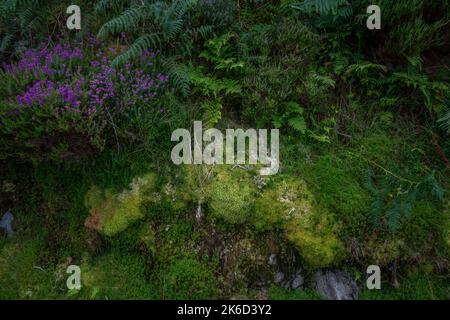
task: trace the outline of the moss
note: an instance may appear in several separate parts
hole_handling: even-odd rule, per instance
[[[298,250],[300,254],[307,264],[312,267],[322,267],[330,265],[337,262],[343,255],[343,246],[337,236],[337,226],[332,215],[315,204],[314,197],[307,187],[305,182],[301,180],[295,180],[291,178],[276,183],[274,187],[268,189],[262,193],[261,197],[256,200],[255,209],[255,224],[257,228],[268,228],[269,225],[276,226],[285,229],[289,240]]]
[[[362,250],[366,261],[371,264],[375,264],[381,266],[385,266],[393,262],[403,256],[405,251],[405,242],[397,237],[391,236],[390,237],[384,236],[376,236],[364,242],[362,246]]]
[[[401,140],[399,136],[386,134],[387,133],[371,133],[361,138],[357,139],[356,144],[359,148],[362,155],[367,158],[380,164],[388,162],[394,162],[400,149],[401,144]]]
[[[419,252],[423,258],[426,259],[431,255],[437,254],[443,257],[449,257],[448,231],[449,227],[449,215],[444,211],[439,209],[429,201],[418,201],[415,205],[411,216],[404,222],[399,236],[403,238],[407,244],[407,248],[412,256],[416,256]]]
[[[231,224],[242,224],[250,221],[253,210],[253,203],[256,192],[256,187],[249,174],[239,169],[235,170],[231,169],[219,169],[213,181],[208,187],[207,193],[209,208],[213,217],[221,219]]]
[[[288,228],[288,238],[294,245],[298,249],[301,256],[310,267],[316,268],[329,266],[338,263],[345,256],[343,244],[335,234],[332,229],[332,227],[326,219],[323,219],[320,223],[314,226],[312,225],[304,225],[302,221],[298,224],[291,224]]]
[[[55,286],[55,280],[53,276],[53,268],[50,266],[42,268],[38,265],[39,252],[42,248],[43,243],[40,239],[26,240],[19,239],[21,241],[8,241],[0,246],[0,299],[31,299],[54,298],[58,296],[54,290]]]
[[[140,209],[145,201],[149,201],[153,196],[152,193],[156,188],[156,182],[157,178],[155,174],[150,173],[142,177],[135,178],[129,186],[129,188],[119,193],[114,193],[109,190],[102,191],[97,187],[92,187],[87,194],[85,198],[85,204],[90,210],[90,216],[86,219],[85,224],[88,228],[94,229],[107,236],[113,236],[124,230],[130,225],[144,217],[144,212]]]
[[[382,283],[380,290],[371,290],[365,289],[361,294],[359,298],[362,300],[374,300],[378,299],[383,300],[449,300],[450,277],[447,275],[439,275],[417,274],[415,275],[399,279],[400,285],[397,289],[386,283]]]
[[[90,262],[84,262],[81,266],[82,290],[81,294],[83,298],[100,299],[147,299],[151,297],[151,292],[150,287],[144,276],[145,272],[145,266],[144,259],[138,254],[130,253],[119,251],[113,251],[111,253],[101,256]]]
[[[156,254],[156,238],[155,233],[151,225],[149,224],[145,224],[140,228],[139,235],[139,242],[143,244],[148,251],[152,254]]]
[[[334,213],[341,222],[344,227],[345,236],[357,236],[362,234],[367,227],[367,217],[371,202],[371,198],[369,192],[361,185],[364,178],[365,171],[358,169],[359,163],[343,154],[339,155],[330,154],[319,157],[312,166],[309,167],[306,173],[308,181],[313,187],[314,193],[319,204],[323,207]]]
[[[161,282],[162,286],[159,286],[161,296],[158,298],[169,299],[212,299],[217,298],[219,292],[215,275],[211,269],[211,267],[193,258],[183,258],[164,268],[164,270],[161,275]]]

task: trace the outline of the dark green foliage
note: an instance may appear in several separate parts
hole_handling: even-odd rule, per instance
[[[376,227],[380,227],[385,217],[387,225],[391,231],[397,231],[400,227],[403,219],[410,217],[416,201],[429,197],[437,201],[443,201],[444,192],[442,188],[436,180],[433,174],[416,183],[410,181],[405,181],[396,177],[391,175],[381,179],[378,188],[372,174],[369,174],[366,185],[374,197],[370,210],[370,217],[372,224]],[[384,211],[386,216],[383,215]]]
[[[175,0],[170,2],[164,1],[147,1],[139,5],[134,5],[125,10],[118,16],[105,23],[98,32],[99,37],[104,37],[110,34],[114,35],[123,32],[141,30],[137,37],[128,49],[113,60],[113,65],[123,64],[123,63],[139,56],[146,50],[156,51],[158,49],[162,49],[181,53],[190,56],[193,49],[194,41],[197,37],[204,37],[211,32],[211,27],[207,25],[192,26],[188,20],[191,11],[197,2],[193,0]]]
[[[364,284],[364,271],[370,263],[382,266],[382,290],[364,290],[361,299],[448,299],[450,210],[448,201],[450,145],[449,1],[403,0],[243,0],[119,0],[75,1],[82,9],[82,31],[66,30],[65,11],[71,1],[3,0],[0,7],[0,213],[13,212],[15,237],[3,239],[0,229],[0,298],[11,299],[219,299],[320,299],[314,288],[313,274],[322,267],[351,270],[359,284]],[[122,85],[115,98],[107,101],[101,115],[86,122],[74,114],[56,117],[55,111],[65,107],[57,96],[18,111],[17,96],[44,77],[44,73],[12,75],[1,62],[16,63],[26,49],[53,48],[56,43],[75,43],[85,48],[84,57],[66,64],[74,74],[66,80],[72,85],[81,75],[88,77],[111,64],[122,73],[128,67],[142,67],[142,75],[169,76],[161,92],[150,101],[129,100],[135,86],[126,84],[118,75],[111,82]],[[280,128],[280,171],[276,176],[260,177],[253,166],[174,166],[171,160],[171,133],[178,128],[192,129],[192,120],[202,120],[205,128]],[[274,285],[274,272],[281,270],[287,274],[301,269],[305,280],[303,288],[293,290]],[[65,282],[67,264],[81,265],[83,289],[68,291]],[[382,30],[366,29],[367,7],[373,4],[380,5]],[[151,172],[156,179],[152,188],[142,193],[128,185]],[[86,207],[86,197],[95,200],[94,185],[108,192],[101,205]],[[85,90],[80,100],[80,111],[88,105],[93,92]],[[97,227],[107,221],[112,232],[105,234]],[[63,74],[56,73],[54,83],[65,81]],[[268,258],[275,252],[277,264],[268,264]],[[157,57],[146,64],[141,55]],[[100,44],[88,32],[102,36]]]

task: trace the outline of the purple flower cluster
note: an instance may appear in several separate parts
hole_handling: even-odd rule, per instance
[[[109,66],[109,61],[105,56],[100,62],[95,60],[91,62],[92,66],[101,66],[99,71],[94,73],[89,83],[88,93],[90,106],[95,110],[102,107],[111,99],[115,97],[115,84],[114,82],[115,70]]]
[[[46,103],[53,95],[58,94],[62,102],[69,106],[74,107],[80,107],[80,100],[82,93],[82,87],[83,80],[79,78],[76,82],[75,88],[72,88],[69,84],[59,83],[55,83],[49,80],[38,80],[27,89],[24,93],[17,96],[17,102],[21,105],[25,105],[30,107],[34,105],[42,105]]]
[[[128,105],[132,105],[138,103],[148,103],[152,98],[156,96],[159,88],[168,80],[167,76],[160,74],[155,77],[145,73],[140,70],[136,70],[130,80],[126,82],[128,85],[125,90],[129,89],[131,92],[129,100],[127,102]]]
[[[32,106],[34,104],[38,104],[42,105],[47,101],[54,91],[54,85],[52,81],[44,80],[38,80],[22,94],[17,97],[17,102],[22,105]]]
[[[7,73],[18,75],[19,74],[27,74],[35,76],[42,74],[48,77],[53,76],[58,73],[65,73],[67,70],[61,70],[61,66],[66,67],[65,61],[76,60],[83,60],[83,54],[81,48],[71,48],[69,44],[58,44],[51,49],[44,47],[38,50],[36,49],[29,49],[25,51],[17,64],[4,64],[3,67]]]
[[[80,99],[82,95],[82,87],[84,80],[82,77],[81,79],[77,79],[75,84],[75,88],[73,88],[69,85],[67,84],[61,84],[59,85],[57,90],[63,102],[72,107],[79,107],[81,102],[80,103]]]
[[[37,107],[50,102],[55,103],[55,108],[62,107],[90,115],[109,108],[129,107],[137,104],[142,105],[150,102],[155,96],[168,79],[166,75],[150,72],[156,54],[146,51],[139,60],[137,65],[128,63],[119,68],[112,68],[109,56],[117,55],[116,48],[112,47],[96,54],[90,53],[96,50],[96,38],[92,37],[87,40],[86,55],[81,48],[73,48],[68,44],[57,44],[52,48],[30,49],[24,52],[16,64],[3,65],[4,71],[14,76],[23,78],[30,84],[24,92],[16,96],[17,103],[22,106]],[[86,64],[83,60],[94,55],[93,60]]]

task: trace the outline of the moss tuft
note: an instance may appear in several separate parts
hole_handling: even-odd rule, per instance
[[[140,209],[142,204],[152,198],[152,193],[156,188],[156,182],[157,178],[155,174],[150,173],[142,177],[135,178],[130,184],[128,189],[118,193],[114,193],[109,190],[101,191],[96,185],[90,189],[85,198],[85,204],[90,210],[90,215],[85,222],[86,227],[96,230],[107,236],[113,236],[122,231],[135,222],[143,218],[145,213]]]

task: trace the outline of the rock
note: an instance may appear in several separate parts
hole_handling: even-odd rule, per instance
[[[293,289],[297,289],[301,288],[304,282],[304,278],[298,271],[294,276],[291,281],[290,287]]]
[[[276,284],[280,284],[283,281],[284,277],[284,273],[282,272],[278,272],[275,274],[274,281]]]
[[[12,236],[14,233],[12,227],[12,221],[15,219],[10,211],[7,211],[3,216],[1,220],[0,221],[0,228],[3,228],[8,236]]]
[[[324,299],[331,300],[356,300],[358,297],[359,289],[355,281],[351,277],[348,273],[336,270],[337,271],[327,270],[325,271],[318,271],[315,275],[315,281],[317,290]]]
[[[276,256],[276,255],[277,254],[273,253],[269,256],[268,260],[268,264],[271,265],[275,265],[277,261]]]

